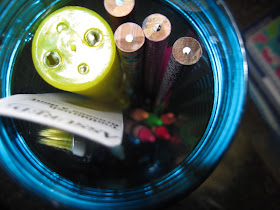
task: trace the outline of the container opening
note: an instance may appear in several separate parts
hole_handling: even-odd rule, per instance
[[[165,126],[170,136],[168,140],[159,137],[155,142],[143,142],[138,138],[124,134],[123,141],[123,151],[112,150],[97,144],[93,145],[94,152],[84,157],[75,156],[71,151],[71,146],[72,140],[57,141],[49,139],[48,143],[42,144],[38,143],[40,138],[39,134],[41,130],[46,128],[39,125],[18,120],[13,120],[15,126],[19,136],[24,140],[34,155],[49,169],[60,176],[76,184],[99,189],[123,189],[142,186],[162,177],[177,167],[184,159],[188,157],[199,142],[203,135],[208,124],[212,112],[214,97],[214,82],[212,69],[209,58],[202,41],[197,33],[185,17],[175,9],[159,1],[142,0],[137,2],[135,10],[136,23],[140,25],[147,15],[158,12],[168,17],[172,25],[172,32],[169,39],[168,47],[172,46],[177,39],[184,36],[194,37],[199,41],[203,48],[203,54],[201,59],[190,72],[186,73],[177,85],[172,94],[169,105],[166,109],[166,113],[172,113],[175,119],[173,124]],[[18,54],[14,67],[11,71],[12,76],[9,85],[11,94],[37,93],[60,92],[60,91],[50,86],[42,80],[35,70],[32,60],[31,53],[31,49],[32,39],[27,42],[21,42],[21,50]],[[77,1],[69,2],[67,5],[78,5],[91,9],[99,14],[110,23],[108,16],[103,7],[95,1]],[[52,67],[57,65],[61,62],[54,53],[49,53],[46,57],[48,65]],[[147,112],[152,113],[151,107],[148,100],[144,103],[130,109],[138,108],[145,109]],[[25,33],[33,33],[37,28],[33,28]],[[86,36],[88,42],[93,42],[91,36]],[[124,153],[125,159],[120,158],[120,153]],[[158,25],[156,28],[157,32],[162,28]],[[146,5],[150,5],[148,9],[143,9]],[[83,67],[81,74],[85,74]],[[6,126],[6,129],[10,126],[9,122]]]

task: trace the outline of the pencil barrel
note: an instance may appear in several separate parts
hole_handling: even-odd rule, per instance
[[[147,40],[145,48],[145,68],[144,66],[145,89],[146,93],[151,97],[155,96],[156,90],[156,89],[155,85],[158,78],[157,79],[157,74],[159,70],[160,66],[162,62],[163,53],[167,46],[167,40],[165,40],[161,42],[155,42],[148,40]]]
[[[129,85],[132,89],[139,89],[142,85],[142,78],[143,58],[145,38],[141,27],[135,23],[129,22],[123,24],[119,26],[115,32],[114,36],[120,59],[121,65],[123,69],[126,74]]]
[[[163,59],[164,52],[167,47],[168,41],[169,36],[171,32],[171,24],[168,18],[161,14],[156,13],[149,16],[143,21],[142,28],[146,38],[145,51],[145,65],[144,70],[145,88],[146,94],[150,96],[151,98],[155,97],[157,89],[156,84],[158,84],[157,80],[161,77],[159,76],[161,64]]]
[[[174,43],[171,55],[169,59],[168,64],[161,83],[155,102],[155,111],[159,112],[163,111],[167,106],[173,90],[176,86],[176,85],[185,73],[190,71],[193,67],[199,60],[202,54],[202,50],[201,46],[198,41],[193,38],[189,37],[182,37]]]
[[[109,16],[111,24],[112,30],[114,31],[122,24],[128,22],[132,22],[134,19],[134,14],[135,0],[104,0],[104,6]]]
[[[183,74],[186,69],[191,67],[185,66],[177,62],[172,54],[171,54],[163,79],[160,86],[158,94],[156,98],[156,107],[158,107],[161,105],[167,105],[167,103],[169,99],[171,96],[171,92],[180,78]]]

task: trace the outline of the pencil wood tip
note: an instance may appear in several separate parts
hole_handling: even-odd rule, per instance
[[[195,39],[191,37],[181,37],[183,38],[179,38],[174,44],[172,53],[176,61],[183,65],[193,65],[199,61],[202,54],[202,48],[199,42]]]
[[[135,4],[135,0],[104,0],[104,5],[107,12],[111,15],[115,17],[124,17],[130,14],[134,8]]]

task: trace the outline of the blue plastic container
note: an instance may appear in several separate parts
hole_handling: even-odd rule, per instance
[[[174,27],[174,34],[183,35],[185,26],[180,29],[180,21],[191,27],[190,33],[200,40],[203,46],[204,56],[199,67],[206,70],[193,81],[185,81],[177,91],[177,97],[171,100],[170,109],[176,110],[183,115],[189,117],[191,122],[188,129],[192,131],[187,134],[191,136],[190,150],[185,155],[181,162],[153,179],[128,188],[115,186],[113,188],[82,184],[65,177],[60,173],[52,169],[45,158],[40,156],[28,142],[26,135],[18,131],[24,129],[29,136],[33,129],[31,125],[23,125],[19,122],[5,118],[0,118],[0,159],[2,166],[12,178],[28,190],[51,203],[55,203],[57,207],[84,209],[128,209],[137,208],[144,209],[148,207],[160,206],[186,196],[199,186],[208,177],[230,145],[238,127],[246,99],[247,85],[247,65],[243,43],[237,27],[230,12],[222,1],[190,0],[155,0],[149,1],[153,8],[150,11],[160,11],[164,8],[176,17],[173,21],[180,20]],[[41,86],[40,82],[35,83],[33,88],[27,87],[18,80],[16,75],[24,80],[24,75],[28,75],[33,67],[31,62],[18,59],[22,52],[31,52],[26,49],[30,43],[36,28],[44,16],[55,10],[68,4],[86,6],[90,4],[82,1],[56,0],[3,0],[0,4],[0,35],[1,97],[6,97],[16,93],[32,93],[43,92],[35,88]],[[140,10],[145,1],[135,1],[139,4],[137,21],[141,22],[149,11]],[[91,1],[97,5],[96,12],[103,6],[103,1]],[[187,90],[184,97],[179,97],[182,91]],[[195,98],[197,94],[201,98]],[[30,78],[31,84],[34,79]],[[184,141],[188,142],[187,136]]]

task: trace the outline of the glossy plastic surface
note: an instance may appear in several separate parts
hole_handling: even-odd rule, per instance
[[[121,88],[123,77],[118,60],[112,31],[108,23],[99,15],[95,12],[82,7],[65,7],[49,15],[45,18],[36,31],[32,43],[32,55],[34,64],[41,77],[50,84],[55,87],[66,91],[75,92],[94,97],[112,97],[117,90]]]

